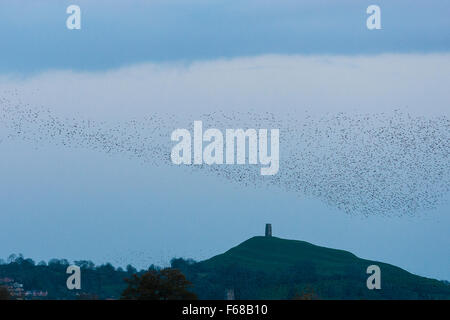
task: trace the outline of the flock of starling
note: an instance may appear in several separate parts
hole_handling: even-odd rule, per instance
[[[202,120],[204,129],[210,127],[224,129],[229,128],[280,129],[280,170],[275,176],[260,176],[260,165],[198,165],[186,166],[186,170],[198,171],[219,176],[228,180],[250,186],[264,187],[270,185],[306,197],[318,199],[333,207],[352,214],[373,215],[415,215],[426,210],[435,208],[443,203],[450,188],[450,120],[444,116],[428,117],[413,116],[397,111],[387,114],[365,114],[331,113],[319,116],[306,113],[282,114],[251,112],[215,112],[193,116],[189,118],[161,113],[137,120],[111,123],[78,118],[65,118],[56,116],[50,109],[34,107],[3,95],[0,99],[0,140],[23,139],[37,146],[42,142],[49,142],[60,147],[87,149],[108,153],[118,153],[150,164],[171,166],[170,153],[174,143],[170,139],[171,132],[178,128],[192,128],[193,120]]]

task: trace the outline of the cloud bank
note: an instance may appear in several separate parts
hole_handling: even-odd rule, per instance
[[[422,115],[449,115],[450,97],[447,86],[450,81],[450,54],[418,55],[342,56],[267,56],[194,62],[190,64],[143,64],[106,72],[79,72],[61,71],[47,72],[32,77],[6,76],[0,77],[0,92],[8,93],[18,90],[22,102],[49,107],[64,115],[83,115],[105,119],[137,118],[161,111],[191,115],[220,110],[240,111],[299,112],[306,111],[316,114],[331,112],[389,112],[395,109]]]
[[[23,80],[2,79],[2,86],[5,92],[2,102],[3,139],[22,138],[36,145],[43,141],[70,148],[89,148],[103,152],[124,154],[157,165],[170,165],[170,133],[177,128],[185,128],[195,120],[203,120],[206,126],[217,128],[279,128],[281,133],[280,149],[280,172],[272,178],[264,178],[247,166],[234,167],[218,166],[192,166],[189,170],[201,170],[246,185],[274,185],[302,196],[313,197],[349,213],[370,214],[416,214],[439,205],[449,191],[450,179],[449,155],[450,127],[448,115],[449,96],[445,86],[450,75],[447,55],[417,56],[390,55],[375,57],[288,57],[272,56],[198,63],[186,66],[141,65],[105,73],[80,73],[54,72]]]

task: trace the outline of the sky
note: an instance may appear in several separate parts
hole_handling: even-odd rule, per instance
[[[91,1],[5,1],[0,3],[0,93],[2,98],[28,108],[44,108],[61,117],[120,123],[153,115],[173,115],[189,123],[210,112],[271,112],[281,117],[289,113],[301,120],[305,114],[319,116],[344,112],[351,114],[392,114],[395,109],[419,117],[449,117],[450,47],[449,2],[442,1],[376,1],[381,8],[382,29],[369,31],[366,27],[366,8],[372,1]],[[268,184],[244,185],[203,172],[141,161],[127,154],[110,154],[84,146],[74,148],[61,146],[49,138],[37,143],[0,134],[0,257],[6,258],[10,253],[21,253],[38,261],[57,257],[71,260],[90,259],[98,263],[111,262],[115,265],[133,264],[143,268],[152,263],[165,265],[174,256],[190,257],[199,260],[220,253],[255,235],[263,235],[265,223],[272,223],[274,236],[307,241],[319,245],[351,251],[360,257],[394,264],[416,274],[450,280],[450,206],[448,193],[436,208],[405,216],[349,214],[313,196],[306,196]],[[81,30],[68,30],[65,25],[66,9],[71,3],[81,6]],[[165,133],[172,129],[170,123],[160,128]]]
[[[353,55],[358,54],[447,52],[450,45],[450,32],[448,14],[450,5],[447,1],[433,0],[425,3],[419,0],[398,0],[376,1],[382,9],[382,29],[377,32],[369,32],[366,27],[366,8],[374,2],[347,0],[334,1],[324,0],[290,1],[246,0],[242,1],[174,0],[133,0],[125,2],[116,0],[96,0],[63,1],[49,0],[30,1],[2,0],[0,15],[0,36],[2,40],[2,58],[0,62],[0,71],[25,73],[45,71],[49,69],[104,70],[137,63],[177,61],[188,63],[193,61],[270,54],[330,54]],[[73,3],[79,5],[82,12],[82,28],[79,32],[65,29],[66,8]]]

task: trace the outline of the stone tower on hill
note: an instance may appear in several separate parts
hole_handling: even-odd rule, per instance
[[[272,235],[272,225],[270,224],[266,224],[265,231],[265,236],[267,237],[271,237]]]

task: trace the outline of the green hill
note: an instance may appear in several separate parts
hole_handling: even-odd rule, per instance
[[[308,292],[313,292],[315,298],[326,299],[450,299],[450,286],[444,282],[415,275],[395,266],[380,262],[361,259],[349,252],[317,246],[303,241],[287,240],[274,237],[253,237],[224,253],[197,263],[190,263],[180,259],[174,261],[174,267],[180,268],[194,284],[196,293],[202,298],[217,299],[224,299],[226,289],[233,289],[237,299],[290,299]],[[381,290],[368,290],[365,282],[369,276],[366,272],[368,265],[377,264],[381,270]]]
[[[274,237],[253,237],[224,253],[200,262],[178,258],[172,260],[172,267],[180,269],[193,284],[193,290],[200,299],[224,299],[226,290],[233,289],[236,299],[291,299],[299,296],[323,299],[450,299],[450,283],[421,277],[389,264],[361,259],[349,252],[317,246],[303,241],[287,240]],[[31,299],[40,299],[119,298],[126,285],[123,278],[129,278],[136,273],[142,275],[146,270],[138,271],[130,265],[125,271],[108,264],[96,266],[91,261],[79,261],[75,262],[82,269],[82,291],[69,291],[66,285],[68,260],[51,259],[48,263],[42,262],[36,265],[33,260],[18,256],[11,255],[8,263],[0,263],[0,285],[9,278],[22,285],[25,292],[40,290],[49,293],[44,297],[25,297]],[[381,290],[367,290],[366,281],[369,276],[366,272],[368,265],[377,264],[381,270]],[[151,269],[159,269],[152,265]]]

